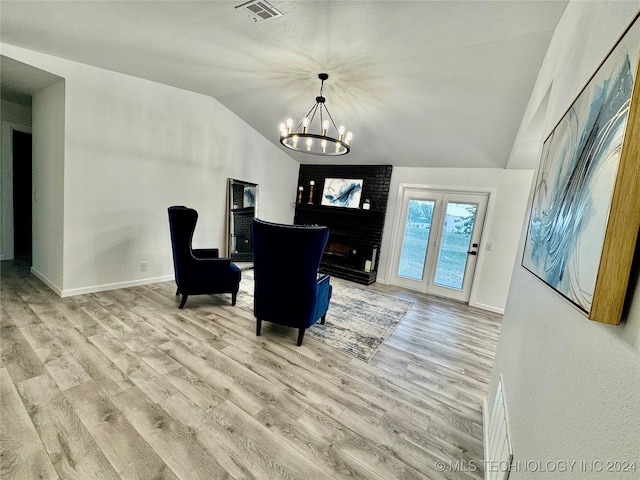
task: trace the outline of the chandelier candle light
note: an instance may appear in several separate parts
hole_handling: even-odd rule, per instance
[[[318,77],[321,81],[320,95],[316,97],[316,102],[295,130],[292,130],[294,120],[288,119],[286,123],[280,124],[280,143],[286,147],[299,152],[317,155],[337,156],[349,153],[352,136],[351,132],[345,133],[345,126],[337,127],[326,105],[323,91],[324,81],[328,79],[329,75],[321,72]],[[317,131],[322,133],[311,133],[313,122],[318,112],[319,127]],[[334,137],[329,135],[331,125],[335,131]]]

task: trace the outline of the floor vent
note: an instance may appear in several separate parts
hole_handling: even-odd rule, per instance
[[[252,0],[235,7],[249,16],[255,22],[257,22],[282,16],[284,15],[267,2],[263,0]]]
[[[493,406],[489,417],[487,419],[488,411],[486,400],[483,408],[484,454],[485,480],[507,480],[510,473],[513,456],[513,451],[510,439],[503,386],[503,378],[500,376]]]

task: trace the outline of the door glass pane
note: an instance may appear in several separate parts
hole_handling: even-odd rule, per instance
[[[408,205],[408,211],[406,221],[399,265],[397,275],[417,280],[422,280],[425,260],[426,257],[433,212],[435,202],[428,200],[409,200]]]
[[[441,240],[434,282],[439,285],[458,289],[462,288],[467,261],[467,253],[469,249],[477,208],[476,204],[456,203],[447,203],[446,216]]]

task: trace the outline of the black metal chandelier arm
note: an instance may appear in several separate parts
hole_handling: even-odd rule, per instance
[[[334,128],[338,134],[340,134],[337,126],[326,105],[324,107],[328,116],[331,121],[331,122],[334,127]]]
[[[309,118],[310,113],[312,115],[309,123],[310,125],[312,120],[315,115],[315,111],[318,107],[318,104],[315,104],[303,118]],[[301,121],[298,125],[293,132],[296,132],[300,130],[303,125],[303,121]]]
[[[319,106],[320,106],[317,102],[311,110],[312,112],[311,116],[310,118],[308,113],[307,116],[308,119],[309,117],[309,126],[311,126],[317,112]],[[320,109],[321,111],[321,106]]]

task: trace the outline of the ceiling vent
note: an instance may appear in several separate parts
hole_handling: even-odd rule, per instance
[[[264,0],[253,0],[235,7],[239,11],[243,12],[249,16],[254,22],[257,22],[281,16],[284,15]]]

